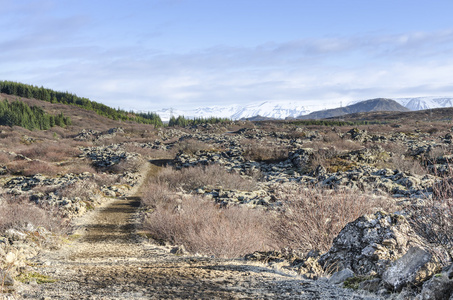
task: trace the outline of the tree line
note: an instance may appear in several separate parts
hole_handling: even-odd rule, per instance
[[[168,126],[178,126],[182,127],[189,126],[205,124],[215,124],[220,123],[231,122],[231,120],[226,118],[213,117],[207,118],[200,118],[188,119],[183,116],[180,116],[176,117],[172,116],[169,121]]]
[[[55,126],[64,127],[71,124],[71,119],[65,116],[61,113],[55,116],[47,113],[41,108],[36,106],[30,106],[24,102],[18,101],[10,102],[6,99],[0,102],[0,125],[13,126],[20,126],[32,130],[36,129],[45,130]]]
[[[380,124],[384,124],[385,122],[377,120],[373,121],[357,120],[359,121],[349,121],[327,120],[298,120],[296,121],[289,121],[291,124],[303,126],[315,125],[320,126],[352,126],[367,125]]]
[[[149,124],[157,126],[162,126],[163,124],[159,116],[155,113],[142,113],[138,114],[133,112],[126,112],[125,110],[115,109],[103,104],[72,94],[68,92],[60,92],[45,88],[11,81],[0,81],[0,92],[25,98],[33,98],[53,103],[59,103],[77,106],[95,112],[99,115],[107,117],[114,120],[131,121],[138,123]]]

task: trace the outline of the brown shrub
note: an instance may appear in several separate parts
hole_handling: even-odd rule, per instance
[[[145,160],[141,157],[136,157],[132,159],[124,159],[119,162],[119,163],[115,164],[109,168],[109,171],[116,174],[120,174],[126,172],[138,172],[143,165]]]
[[[426,168],[425,168],[419,160],[414,159],[410,157],[406,157],[398,155],[394,155],[391,159],[391,168],[395,169],[412,174],[421,175],[427,174],[428,172]]]
[[[194,154],[199,151],[202,151],[215,150],[215,148],[213,145],[194,139],[184,139],[184,140],[178,143],[173,147],[177,152],[181,151],[186,154]]]
[[[147,207],[154,208],[158,208],[156,207],[162,208],[166,210],[174,208],[177,204],[174,192],[171,191],[166,183],[160,183],[160,184],[152,182],[148,182],[144,185],[141,200],[142,205]]]
[[[120,180],[120,176],[115,174],[111,174],[101,173],[102,174],[95,173],[93,179],[95,183],[96,183],[98,187],[109,186],[113,185],[119,182]]]
[[[42,161],[15,161],[7,165],[7,167],[12,174],[16,174],[20,175],[31,176],[39,173],[40,174],[51,176],[55,176],[64,170],[50,163]]]
[[[244,150],[243,155],[247,160],[258,161],[272,162],[276,162],[285,161],[288,157],[289,151],[288,147],[280,146],[277,144],[270,142],[266,144],[260,142],[256,140],[247,139],[242,141],[242,145]]]
[[[64,143],[40,143],[38,144],[33,144],[25,149],[20,151],[19,153],[29,158],[34,159],[38,159],[47,161],[52,162],[57,162],[67,160],[71,158],[75,157],[81,154],[81,152],[78,148],[68,144]]]
[[[28,224],[32,224],[36,227],[42,226],[43,227],[50,231],[60,233],[66,229],[66,221],[54,210],[50,208],[40,207],[28,201],[28,199],[15,198],[11,196],[4,196],[4,200],[0,205],[0,233],[9,228],[22,228]]]
[[[333,240],[347,223],[352,221],[365,214],[372,213],[378,210],[393,210],[393,206],[391,200],[357,192],[353,190],[329,190],[313,187],[312,188],[296,187],[282,187],[277,193],[277,199],[283,201],[282,212],[274,228],[275,239],[281,247],[288,247],[305,251],[316,249],[323,251],[327,251],[331,246]]]
[[[168,209],[161,207],[157,207],[154,212],[148,215],[145,220],[144,227],[156,241],[167,242],[177,245],[184,245],[187,250],[193,253],[199,253],[221,257],[238,257],[254,251],[270,249],[271,240],[269,235],[271,222],[270,215],[260,210],[251,210],[246,208],[234,207],[220,209],[211,202],[202,198],[183,199],[178,209]]]
[[[93,193],[96,189],[97,185],[95,181],[91,179],[84,179],[86,180],[81,180],[65,186],[57,191],[59,196],[64,197],[70,198],[79,197],[82,199],[88,199]]]
[[[453,221],[453,180],[450,175],[443,178],[433,186],[433,197],[430,199],[425,199],[423,205],[413,205],[407,208],[410,213],[409,221],[417,233],[425,238],[430,242],[444,248],[450,254],[450,259],[453,258]]]
[[[145,158],[149,158],[151,157],[152,151],[153,149],[145,147],[142,147],[138,145],[129,143],[127,144],[122,145],[122,148],[127,152],[133,153],[137,153],[141,155],[141,156]]]
[[[0,164],[4,164],[8,163],[12,160],[12,156],[11,156],[5,152],[1,151],[0,152]]]
[[[93,167],[91,163],[85,160],[80,160],[78,161],[65,166],[67,174],[68,173],[70,173],[81,174],[85,172],[94,173],[92,174],[96,173],[96,171],[94,167]]]
[[[311,161],[311,169],[315,169],[320,165],[326,168],[327,170],[332,171],[330,167],[331,167],[332,164],[335,165],[334,160],[339,154],[339,153],[335,147],[330,146],[330,147],[319,148],[313,153],[313,157]]]
[[[238,174],[226,171],[226,169],[219,165],[214,165],[185,168],[181,170],[176,170],[170,167],[163,168],[161,172],[153,180],[157,183],[161,183],[165,182],[171,190],[175,190],[182,187],[184,190],[189,191],[205,186],[222,187],[225,189],[242,190],[253,190],[256,186],[256,181],[253,179],[246,179]]]

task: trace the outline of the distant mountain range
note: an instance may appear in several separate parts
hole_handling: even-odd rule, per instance
[[[307,115],[302,115],[297,118],[300,119],[322,119],[342,116],[348,114],[363,112],[384,111],[411,111],[394,100],[390,99],[380,98],[376,98],[378,99],[373,99],[359,102],[345,107],[336,108],[313,112]]]
[[[417,98],[402,98],[394,99],[399,103],[407,108],[411,110],[422,110],[436,108],[453,107],[453,98],[449,97],[419,97]]]
[[[318,106],[307,106],[295,101],[283,101],[273,102],[268,101],[264,102],[254,103],[242,105],[216,106],[199,108],[191,110],[163,109],[156,112],[164,122],[170,119],[171,115],[176,116],[182,115],[189,118],[208,117],[217,117],[228,118],[234,120],[245,119],[258,116],[273,119],[284,119],[288,117],[296,117],[302,114],[307,114],[315,110],[322,109],[324,105]]]
[[[318,112],[324,112],[330,109],[337,109],[341,111],[349,111],[345,108],[365,101],[361,100],[351,102],[348,106],[337,108],[338,104],[327,105],[321,102],[316,105],[305,105],[297,101],[269,101],[240,105],[216,106],[198,108],[191,110],[163,109],[157,112],[164,121],[168,121],[171,115],[177,116],[182,115],[188,118],[207,117],[213,116],[227,118],[234,120],[245,119],[250,119],[258,116],[263,119],[277,119],[296,118],[301,116],[304,118],[311,113]],[[402,106],[410,110],[421,110],[434,108],[453,107],[453,97],[417,97],[413,98],[395,98],[386,100],[393,100]],[[370,104],[364,105],[370,109],[379,110],[395,110],[402,109],[394,104],[391,106],[382,103],[374,106]]]

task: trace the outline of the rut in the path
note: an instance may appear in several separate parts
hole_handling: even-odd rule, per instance
[[[155,245],[136,234],[137,214],[140,203],[140,196],[138,192],[133,196],[123,199],[115,199],[107,206],[97,209],[84,225],[84,230],[81,238],[64,246],[58,251],[43,253],[34,260],[32,269],[58,280],[54,283],[35,285],[29,285],[20,292],[21,297],[31,299],[364,299],[364,297],[356,295],[349,291],[320,282],[303,280],[294,274],[278,271],[244,261],[240,259],[235,260],[217,259],[202,257],[176,256],[169,253],[167,248]],[[152,165],[147,175],[157,173],[158,166]]]
[[[140,204],[140,198],[136,196],[132,197],[128,197],[123,200],[118,200],[114,202],[106,208],[100,210],[93,224],[86,225],[86,232],[81,242],[86,242],[94,244],[100,242],[130,243],[136,241],[134,234],[135,227],[132,218]]]

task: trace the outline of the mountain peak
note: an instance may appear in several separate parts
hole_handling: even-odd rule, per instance
[[[372,99],[358,102],[354,104],[343,107],[314,112],[307,115],[300,116],[297,118],[304,119],[321,119],[328,118],[337,117],[348,114],[355,113],[363,112],[382,111],[407,111],[411,110],[403,106],[394,100],[385,98],[375,98],[377,99]]]

